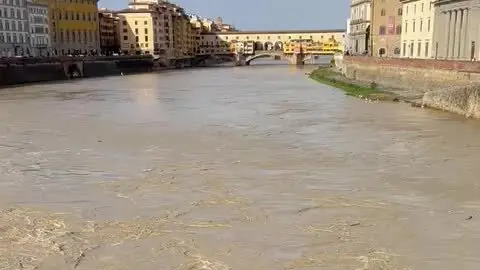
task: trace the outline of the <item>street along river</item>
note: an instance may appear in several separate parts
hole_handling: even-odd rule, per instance
[[[343,95],[340,91],[307,79],[304,70],[284,65],[253,65],[248,67],[195,69],[17,87],[0,90],[0,269],[243,269],[480,269],[480,263],[480,123],[437,111],[417,109],[403,104],[370,103]]]

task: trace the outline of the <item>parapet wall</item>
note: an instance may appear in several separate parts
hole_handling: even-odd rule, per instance
[[[462,61],[438,60],[409,59],[393,58],[381,58],[361,56],[343,56],[342,72],[347,78],[356,80],[365,83],[370,83],[374,82],[378,85],[389,88],[409,90],[414,90],[420,92],[424,92],[441,89],[470,84],[474,82],[480,83],[480,62]]]
[[[109,57],[59,58],[34,58],[12,59],[0,59],[0,86],[4,86],[29,83],[65,80],[69,78],[68,67],[75,63],[82,63],[76,66],[81,77],[96,77],[112,75],[128,74],[151,71],[153,66],[153,58],[141,56],[129,57],[123,57]]]

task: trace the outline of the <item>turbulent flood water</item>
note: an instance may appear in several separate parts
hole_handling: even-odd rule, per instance
[[[247,67],[186,70],[20,87],[0,90],[0,269],[116,269],[215,269],[444,269],[480,269],[480,165],[480,122],[467,120],[445,113],[390,103],[371,103],[345,96],[339,91],[306,79],[305,70],[287,66],[258,65]]]

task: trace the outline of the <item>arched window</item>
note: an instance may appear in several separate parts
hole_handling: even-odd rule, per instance
[[[386,33],[386,27],[384,26],[380,26],[379,29],[379,35],[385,35]]]
[[[386,14],[386,13],[385,9],[381,9],[381,16],[385,16]]]
[[[402,26],[401,25],[397,25],[396,28],[396,34],[399,35],[401,34]]]

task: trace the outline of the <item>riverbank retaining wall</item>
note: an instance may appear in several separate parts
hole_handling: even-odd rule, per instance
[[[345,77],[360,83],[373,85],[373,83],[382,88],[388,88],[401,95],[407,92],[411,93],[413,92],[418,94],[417,98],[421,98],[422,105],[463,115],[467,117],[480,118],[480,62],[472,61],[433,60],[410,59],[403,59],[381,58],[358,56],[344,56],[339,67]],[[396,89],[401,91],[394,91]]]
[[[29,83],[56,81],[69,79],[71,74],[68,73],[69,66],[75,63],[82,63],[74,66],[78,67],[82,70],[78,70],[82,77],[97,77],[115,75],[138,73],[151,71],[153,67],[153,57],[138,57],[102,57],[68,58],[62,59],[58,58],[32,59],[14,59],[7,61],[0,61],[0,86],[5,86]]]
[[[348,78],[364,83],[374,83],[380,86],[397,89],[414,89],[420,92],[425,92],[449,88],[456,86],[469,85],[473,82],[480,83],[480,62],[441,60],[406,59],[396,58],[382,58],[359,56],[344,56],[341,65],[342,73]]]

